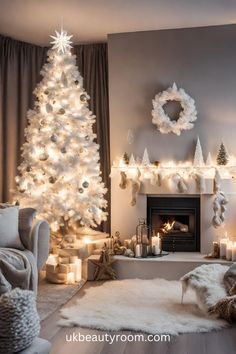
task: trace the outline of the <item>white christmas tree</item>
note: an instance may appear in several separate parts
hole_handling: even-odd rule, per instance
[[[107,191],[102,181],[99,162],[99,145],[93,140],[97,137],[93,132],[93,125],[96,119],[88,107],[88,95],[83,88],[83,80],[76,66],[76,58],[70,52],[71,44],[70,37],[62,28],[60,33],[56,32],[52,48],[48,52],[48,59],[41,72],[43,79],[37,86],[35,90],[36,100],[34,108],[28,112],[28,126],[25,131],[26,141],[22,148],[22,155],[23,161],[19,167],[19,174],[16,178],[18,192],[17,197],[21,205],[36,207],[39,217],[45,218],[50,224],[52,231],[60,235],[68,233],[71,229],[76,230],[81,226],[95,227],[106,219],[107,213],[103,211],[107,205],[104,195]]]
[[[206,165],[209,166],[213,166],[214,162],[213,164],[213,160],[210,152],[209,151],[208,156],[206,161]]]
[[[129,160],[129,165],[132,166],[136,164],[136,162],[133,154],[131,154],[131,156]]]
[[[202,150],[199,137],[198,137],[195,151],[193,165],[197,167],[201,167],[204,166],[204,161],[203,157]]]
[[[142,165],[146,166],[150,165],[150,161],[148,153],[147,148],[145,148],[142,160]]]

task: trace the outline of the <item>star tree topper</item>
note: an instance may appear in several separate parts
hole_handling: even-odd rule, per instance
[[[50,43],[53,44],[53,49],[57,49],[59,53],[60,52],[64,53],[71,48],[72,48],[71,43],[72,45],[72,41],[69,40],[74,36],[72,35],[68,35],[66,31],[62,30],[64,29],[62,27],[60,33],[57,31],[55,31],[56,35],[57,36],[50,36],[50,37],[55,40]]]

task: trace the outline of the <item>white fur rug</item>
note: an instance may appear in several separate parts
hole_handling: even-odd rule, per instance
[[[128,280],[110,281],[98,286],[87,289],[85,294],[82,298],[78,300],[76,305],[72,307],[63,309],[61,312],[63,319],[58,323],[62,326],[78,326],[101,329],[109,331],[114,330],[131,330],[156,334],[162,333],[175,335],[179,333],[204,332],[222,328],[228,326],[225,321],[206,316],[197,306],[194,293],[189,291],[185,296],[184,300],[184,304],[181,304],[181,296],[182,292],[181,283],[176,281],[169,281],[162,279],[145,280],[135,279],[126,279]]]

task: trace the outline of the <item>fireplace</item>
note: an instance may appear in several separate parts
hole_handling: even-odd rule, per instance
[[[194,252],[200,251],[200,197],[196,196],[188,196],[184,197],[174,196],[169,197],[157,196],[147,196],[147,222],[151,227],[154,234],[160,233],[162,237],[163,250],[168,251],[174,251]]]

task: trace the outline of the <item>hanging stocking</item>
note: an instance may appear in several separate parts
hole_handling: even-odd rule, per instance
[[[126,173],[121,171],[120,173],[121,177],[120,183],[119,186],[121,189],[126,189],[126,188],[128,184],[127,176]]]
[[[196,183],[197,189],[200,193],[204,193],[206,189],[206,185],[204,176],[200,173],[196,173],[191,176],[195,179]]]
[[[141,173],[139,169],[137,169],[137,173],[134,179],[132,179],[131,184],[131,193],[132,197],[131,202],[131,206],[135,206],[136,204],[137,195],[140,189],[141,183],[140,179],[141,175]]]
[[[227,205],[229,201],[225,194],[221,189],[220,184],[220,176],[218,170],[216,170],[215,178],[214,180],[214,184],[215,198],[213,202],[213,207],[214,215],[212,221],[212,225],[216,228],[217,228],[223,225],[225,220],[225,216],[226,206]]]

